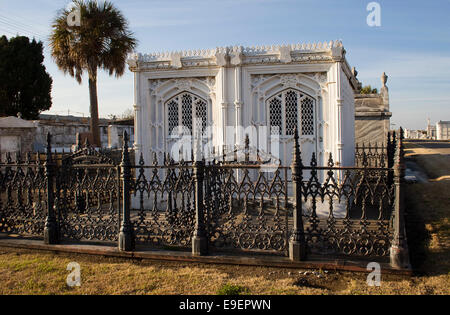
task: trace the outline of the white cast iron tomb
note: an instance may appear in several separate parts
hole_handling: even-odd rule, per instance
[[[294,126],[298,126],[303,160],[309,163],[312,153],[316,153],[319,165],[326,165],[330,152],[338,166],[352,166],[354,162],[354,93],[358,83],[345,58],[345,50],[340,40],[328,43],[251,47],[225,47],[208,50],[189,51],[143,55],[134,53],[128,61],[130,69],[135,75],[135,147],[137,160],[143,154],[145,161],[151,161],[155,152],[160,160],[165,154],[171,152],[174,145],[180,142],[181,134],[203,134],[203,145],[206,151],[216,148],[233,148],[243,146],[246,133],[250,138],[250,146],[268,154],[273,154],[274,148],[279,147],[279,157],[283,165],[289,165],[291,161]],[[279,130],[276,137],[269,136]]]

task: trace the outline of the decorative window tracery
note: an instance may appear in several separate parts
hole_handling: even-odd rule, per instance
[[[275,129],[272,127],[278,127],[281,136],[293,136],[295,128],[297,125],[301,136],[313,136],[315,132],[314,118],[315,100],[299,91],[293,89],[289,89],[279,93],[278,93],[267,100],[269,112],[269,120],[272,133]]]
[[[285,108],[286,122],[286,128],[285,133],[290,136],[295,134],[294,133],[295,127],[297,126],[298,116],[298,97],[297,92],[291,90],[291,91],[286,92],[285,100],[285,104],[286,110]]]
[[[270,117],[271,127],[272,133],[278,133],[282,131],[282,107],[281,94],[277,97],[272,98],[269,102],[270,106]],[[278,127],[278,131],[274,128]]]
[[[178,105],[179,107],[178,102],[179,98],[178,97],[174,99],[167,103],[168,115],[168,122],[169,134],[170,136],[173,132],[173,131],[179,124]]]
[[[302,123],[301,127],[302,131],[302,135],[314,135],[314,102],[315,101],[310,98],[306,98],[302,100],[301,105],[301,109]]]
[[[202,133],[205,131],[207,124],[207,102],[194,94],[188,92],[184,92],[176,96],[166,102],[168,127],[169,136],[180,134],[183,130],[177,128],[182,126],[184,130],[189,130],[190,134],[193,135],[193,127]]]

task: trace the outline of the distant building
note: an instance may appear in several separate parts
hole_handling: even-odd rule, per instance
[[[48,132],[52,135],[52,149],[58,152],[64,151],[68,152],[75,146],[77,139],[77,133],[84,139],[89,133],[89,118],[71,116],[47,115],[40,115],[40,120],[29,121],[13,116],[0,118],[0,154],[3,160],[8,152],[15,158],[15,153],[21,152],[23,154],[27,152],[42,152],[46,150]],[[129,136],[129,147],[132,147],[134,142],[134,118],[129,119],[100,119],[100,127],[101,143],[103,148],[118,149],[122,147],[123,143],[123,132],[126,130]]]
[[[422,140],[427,139],[427,131],[425,130],[417,130],[405,129],[405,133],[404,135],[406,139],[418,140]]]
[[[127,131],[129,138],[128,147],[132,148],[134,144],[134,118],[129,119],[124,119],[114,120],[110,121],[108,128],[108,141],[107,141],[109,149],[117,149],[122,148],[123,144],[123,135],[124,131]]]
[[[439,121],[436,125],[436,136],[437,140],[450,140],[450,121]]]
[[[64,150],[69,151],[75,143],[77,133],[84,134],[89,133],[89,118],[72,116],[49,115],[41,114],[39,120],[35,122],[37,128],[34,146],[34,151],[44,151],[46,144],[46,136],[49,131],[52,136],[52,145],[55,150],[60,151]],[[130,145],[132,145],[134,132],[133,119],[130,126],[130,120],[120,120],[100,119],[99,124],[101,140],[101,146],[104,148],[119,148],[122,142],[120,140],[125,128],[131,136]],[[110,135],[110,131],[113,131],[113,135]]]
[[[32,151],[33,147],[33,144],[36,132],[36,127],[34,123],[17,117],[9,116],[11,117],[4,117],[0,118],[0,153],[1,161],[5,161],[7,153],[11,154],[11,158],[15,159],[16,153]]]
[[[429,139],[436,140],[436,126],[432,125],[430,121],[430,119],[428,119],[427,132],[427,138]]]

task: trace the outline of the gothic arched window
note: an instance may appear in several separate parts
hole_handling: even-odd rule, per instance
[[[294,136],[295,125],[299,127],[299,134],[305,136],[311,136],[315,134],[314,125],[314,117],[315,103],[314,99],[294,89],[288,89],[276,94],[267,100],[269,116],[270,127],[278,127],[281,136]],[[300,121],[300,125],[297,123]]]
[[[172,98],[166,102],[168,129],[169,135],[176,135],[182,133],[182,129],[176,127],[183,127],[184,131],[189,130],[190,134],[193,135],[193,127],[203,133],[205,131],[207,123],[207,102],[194,94],[188,92],[184,92]]]

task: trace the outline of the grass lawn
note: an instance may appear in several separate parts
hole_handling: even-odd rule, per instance
[[[382,275],[381,287],[367,287],[366,276],[360,273],[334,272],[303,275],[303,271],[260,267],[213,265],[205,265],[185,263],[138,261],[83,255],[61,254],[6,248],[0,248],[0,294],[195,294],[193,295],[226,293],[257,294],[449,294],[448,274],[437,274],[410,278],[394,276]],[[69,288],[66,284],[66,278],[69,273],[65,268],[72,260],[81,264],[81,287]]]
[[[306,275],[303,270],[294,270],[259,267],[215,265],[206,265],[187,263],[140,261],[84,255],[67,254],[6,248],[0,248],[0,294],[195,294],[225,294],[229,293],[252,294],[450,294],[449,220],[450,200],[450,181],[440,180],[427,183],[408,184],[407,189],[407,223],[411,260],[415,269],[415,276],[405,277],[382,275],[381,287],[369,287],[366,283],[366,275],[359,273],[317,271]],[[436,167],[430,167],[426,159],[416,154],[415,159],[429,174],[430,178],[437,178],[450,174],[445,168],[450,166],[433,155],[436,162],[431,164]],[[66,278],[69,273],[66,268],[70,262],[78,262],[81,267],[81,287],[69,288],[66,284]],[[442,162],[444,166],[435,166]]]

